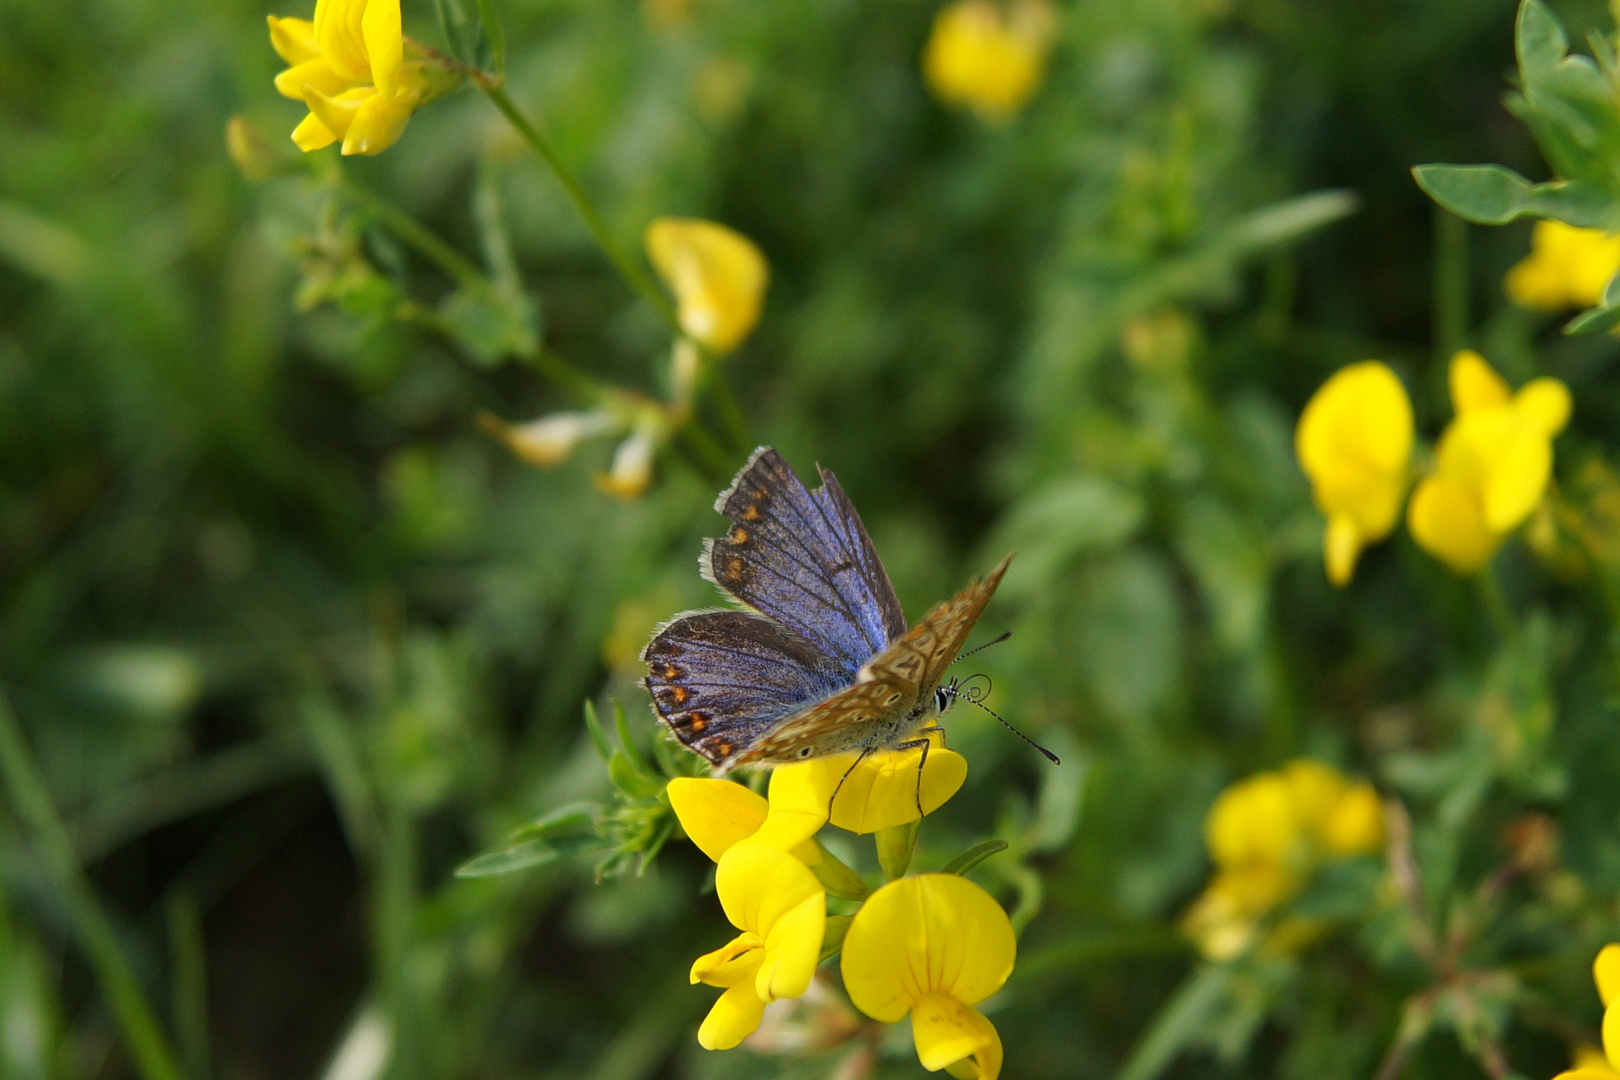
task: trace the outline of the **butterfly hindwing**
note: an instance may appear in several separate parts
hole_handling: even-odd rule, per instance
[[[759,448],[715,505],[734,524],[727,536],[705,543],[702,573],[731,597],[770,618],[842,665],[849,680],[863,664],[907,631],[902,609],[858,514],[831,473],[821,470],[822,486],[811,492],[773,448]]]
[[[786,717],[815,702],[825,700],[848,682],[848,676],[805,642],[760,616],[734,610],[713,610],[680,615],[660,629],[641,654],[650,671],[644,681],[657,712],[680,741],[716,765],[722,765]]]

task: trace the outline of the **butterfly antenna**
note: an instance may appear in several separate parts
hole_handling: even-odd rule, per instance
[[[948,696],[967,701],[988,713],[1015,735],[1035,749],[1054,765],[1060,765],[1061,761],[1056,755],[1023,733],[986,705],[975,695],[958,691],[954,689],[947,689]]]
[[[1012,632],[1009,630],[992,640],[963,653],[959,654],[952,662],[952,664],[956,663],[992,646],[1005,642],[1012,636]]]

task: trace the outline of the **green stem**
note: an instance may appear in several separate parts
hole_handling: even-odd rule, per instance
[[[709,478],[718,481],[724,481],[730,474],[734,466],[732,460],[714,438],[702,427],[694,421],[689,421],[679,429],[679,433],[693,451],[714,474]]]
[[[1481,595],[1495,629],[1502,640],[1508,640],[1515,636],[1517,629],[1517,621],[1507,601],[1498,576],[1493,565],[1487,564],[1479,575]]]
[[[183,1080],[183,1074],[119,944],[114,929],[83,874],[69,836],[55,808],[45,782],[26,745],[9,703],[0,695],[0,770],[18,815],[29,830],[65,908],[76,935],[111,1006],[141,1075],[147,1080]]]
[[[601,215],[581,184],[566,167],[548,140],[516,105],[499,82],[478,71],[472,78],[548,167],[599,247],[629,285],[647,301],[675,334],[683,335],[674,308],[667,296],[640,265],[628,257],[612,236]]]
[[[478,266],[408,214],[353,180],[347,173],[341,174],[343,189],[365,208],[388,229],[465,286],[482,290],[493,289],[492,285]]]
[[[753,449],[755,442],[746,418],[729,384],[715,361],[711,360],[709,364],[712,371],[707,387],[713,399],[729,438],[741,452],[746,454]]]

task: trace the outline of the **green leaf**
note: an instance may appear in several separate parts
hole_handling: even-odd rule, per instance
[[[473,878],[503,875],[528,869],[554,861],[559,857],[559,852],[541,840],[529,840],[500,851],[484,853],[466,862],[456,869],[455,876],[459,878]]]
[[[598,754],[604,762],[610,761],[613,753],[612,748],[606,737],[593,702],[586,701],[583,707],[586,726],[594,746]]]
[[[1550,218],[1583,228],[1600,228],[1614,219],[1617,207],[1612,197],[1595,184],[1583,181],[1561,181],[1533,184],[1512,170],[1496,165],[1458,165],[1430,164],[1415,167],[1412,172],[1419,186],[1444,208],[1465,219],[1479,224],[1500,225],[1525,217]]]
[[[1153,1080],[1165,1070],[1182,1050],[1200,1037],[1231,987],[1233,980],[1230,968],[1206,963],[1191,974],[1162,1009],[1117,1076],[1116,1080]]]
[[[1540,0],[1523,0],[1517,15],[1515,33],[1515,49],[1520,69],[1527,83],[1549,74],[1567,54],[1568,40],[1562,25]]]
[[[1007,841],[1000,839],[994,839],[981,842],[951,860],[941,872],[964,876],[987,858],[1007,849],[1009,845]]]
[[[826,849],[819,840],[812,839],[822,857],[810,868],[829,895],[842,899],[859,901],[865,899],[871,892],[857,873]]]
[[[497,79],[504,80],[506,63],[506,43],[504,27],[494,0],[477,0],[483,34],[490,48],[491,60]]]
[[[582,835],[595,836],[600,807],[592,803],[574,803],[556,809],[514,831],[510,839],[514,841],[537,839],[556,841]]]
[[[1586,336],[1606,333],[1620,326],[1620,305],[1605,307],[1601,306],[1591,308],[1577,316],[1564,325],[1562,333],[1568,336]]]

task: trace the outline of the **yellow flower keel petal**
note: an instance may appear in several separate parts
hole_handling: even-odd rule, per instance
[[[759,1027],[766,1003],[755,994],[750,983],[744,982],[731,987],[718,999],[700,1026],[697,1037],[700,1045],[709,1050],[724,1050],[734,1048]]]
[[[937,1071],[981,1053],[998,1039],[993,1026],[976,1010],[943,993],[932,992],[923,994],[911,1011],[913,1036],[920,1063],[930,1071]]]
[[[671,804],[685,833],[702,852],[716,863],[732,846],[756,834],[766,819],[768,804],[765,799],[741,784],[721,779],[681,777],[671,780],[665,789]]]

